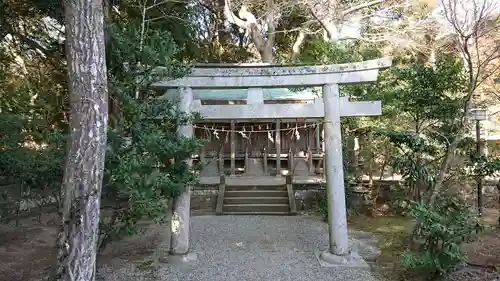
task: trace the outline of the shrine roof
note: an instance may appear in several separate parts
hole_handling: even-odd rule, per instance
[[[318,97],[318,93],[312,89],[298,90],[292,90],[285,88],[263,88],[263,96],[264,100],[312,100],[317,97]],[[194,99],[207,100],[247,100],[247,90],[243,89],[193,89]]]

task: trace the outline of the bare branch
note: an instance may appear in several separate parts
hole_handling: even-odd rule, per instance
[[[170,0],[164,0],[166,1],[157,2],[159,3],[154,3],[153,5],[146,7],[146,10],[150,10],[150,9],[154,8],[163,4],[165,4],[169,2],[173,2]]]
[[[275,40],[275,31],[276,33],[274,14],[275,16],[275,9],[276,9],[274,0],[268,0],[268,7],[269,11],[266,15],[266,22],[268,30],[268,32],[267,30],[268,36],[266,44],[266,48],[270,48],[271,50],[274,46]]]
[[[300,53],[300,49],[304,41],[305,37],[305,33],[303,29],[302,28],[299,32],[295,42],[294,43],[292,47],[292,51],[291,60],[294,61],[295,61]]]
[[[58,52],[54,51],[50,51],[46,48],[41,45],[41,44],[27,36],[26,36],[19,32],[15,32],[11,33],[11,35],[16,37],[22,42],[27,45],[31,48],[37,50],[47,57],[56,59],[60,61],[62,61],[63,57]]]
[[[241,19],[232,12],[230,6],[230,2],[229,0],[225,0],[224,13],[225,18],[231,23],[236,25],[241,28],[246,29],[247,29],[247,22]],[[241,14],[241,9],[240,12]]]
[[[365,2],[363,3],[352,7],[344,10],[342,13],[343,16],[356,12],[362,9],[370,7],[381,3],[385,2],[385,0],[373,0],[375,1]]]

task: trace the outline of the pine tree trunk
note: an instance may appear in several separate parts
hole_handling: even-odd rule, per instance
[[[99,226],[101,188],[103,176],[108,114],[107,79],[105,57],[105,47],[103,27],[103,9],[102,0],[67,0],[65,4],[65,16],[67,60],[70,100],[70,136],[62,189],[61,226],[57,242],[58,254],[54,280],[61,281],[91,281],[95,280],[96,254]]]

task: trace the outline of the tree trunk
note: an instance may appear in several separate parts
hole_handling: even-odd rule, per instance
[[[500,178],[497,182],[496,187],[498,191],[498,201],[500,207]],[[498,222],[498,226],[500,229],[500,214],[497,221]]]
[[[272,49],[272,47],[270,48],[266,46],[263,50],[260,51],[261,59],[262,62],[265,63],[273,63],[274,61],[274,55]]]
[[[61,208],[62,217],[60,231],[57,241],[58,254],[54,280],[61,281],[93,281],[95,277],[97,240],[98,240],[101,188],[103,176],[106,142],[106,131],[108,118],[107,81],[103,24],[103,9],[102,0],[67,0],[65,4],[65,19],[67,58],[70,100],[70,136],[62,189],[63,202]]]

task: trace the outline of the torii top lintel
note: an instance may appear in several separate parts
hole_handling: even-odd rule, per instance
[[[343,84],[372,82],[377,80],[379,70],[387,68],[392,65],[392,59],[388,57],[354,63],[310,66],[286,66],[259,64],[201,64],[195,65],[187,75],[181,78],[172,80],[162,80],[152,84],[153,87],[167,89],[172,88],[187,87],[200,89],[235,88],[250,88],[254,87],[261,88],[274,87],[272,88],[320,86],[327,84]]]

